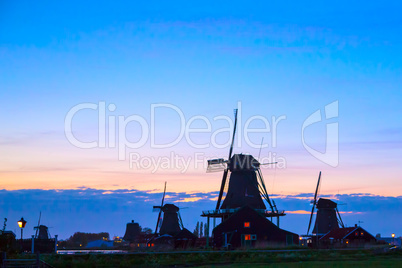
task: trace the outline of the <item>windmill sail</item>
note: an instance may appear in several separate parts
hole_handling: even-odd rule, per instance
[[[35,237],[37,238],[38,237],[38,233],[40,224],[41,216],[41,212],[40,210],[39,220],[38,221],[38,225],[35,227],[33,228],[36,229]]]
[[[318,180],[317,185],[315,192],[313,203],[313,205],[310,217],[308,228],[307,234],[309,234],[310,229],[311,225],[312,219],[317,202],[317,199],[319,188],[321,176],[321,171],[320,171]]]
[[[155,231],[155,235],[157,232],[159,227],[159,223],[161,219],[162,209],[163,205],[164,207],[164,202],[166,190],[166,186],[167,182],[165,182],[164,191],[161,203],[161,206],[160,207],[154,206],[154,210],[155,208],[159,208],[159,212],[157,221]]]
[[[225,186],[228,173],[228,166],[224,171],[221,184],[220,190],[217,203],[216,209],[219,209],[221,201],[223,194],[224,188]],[[232,157],[233,148],[234,144],[236,130],[237,124],[237,115],[238,111],[239,110],[235,109],[235,118],[234,127],[231,145],[229,152],[229,153],[228,161],[230,161]]]

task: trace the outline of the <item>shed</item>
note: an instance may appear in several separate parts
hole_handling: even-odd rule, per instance
[[[244,206],[216,227],[213,229],[214,243],[214,247],[239,247],[260,246],[297,245],[299,237],[297,234],[281,229],[254,209],[249,206]]]

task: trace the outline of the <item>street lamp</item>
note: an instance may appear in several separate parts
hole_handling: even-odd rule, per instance
[[[18,222],[19,229],[20,227],[21,229],[21,242],[23,238],[23,227],[24,229],[27,222],[24,220],[23,216]]]
[[[393,242],[392,240],[393,245],[395,245],[394,239],[395,235],[393,232],[392,235],[391,235],[393,239],[392,238]]]

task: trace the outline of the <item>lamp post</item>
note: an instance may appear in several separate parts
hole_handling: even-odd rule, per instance
[[[395,245],[395,240],[394,242],[395,234],[393,232],[392,235],[391,235],[393,239],[392,240],[392,244]]]
[[[23,216],[18,222],[18,225],[21,230],[21,242],[23,238],[23,227],[24,229],[27,222],[24,220]]]

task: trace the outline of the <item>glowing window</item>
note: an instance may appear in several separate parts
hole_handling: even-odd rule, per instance
[[[251,235],[247,234],[249,235],[245,235],[245,240],[251,240]]]
[[[365,233],[361,232],[361,236],[365,235],[363,234]]]
[[[355,232],[355,236],[358,236],[358,232]]]
[[[250,226],[250,222],[244,222],[244,226],[245,228],[249,228]]]

